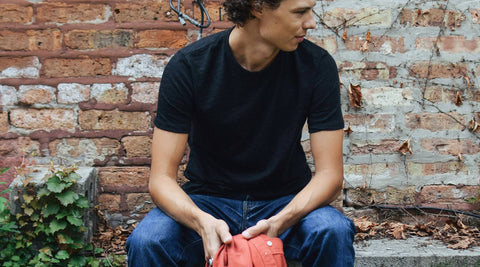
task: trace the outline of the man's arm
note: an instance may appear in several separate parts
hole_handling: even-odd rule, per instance
[[[302,218],[315,209],[327,205],[336,199],[342,187],[343,181],[343,154],[342,150],[343,138],[343,130],[336,130],[334,131],[322,131],[311,134],[310,137],[311,146],[314,159],[316,172],[309,183],[298,193],[286,207],[277,214],[267,219],[259,221],[255,226],[251,227],[243,232],[244,237],[250,238],[265,232],[269,236],[276,237],[295,224]]]
[[[149,189],[152,199],[159,208],[176,221],[194,230],[201,236],[203,241],[206,259],[214,257],[221,244],[230,242],[232,238],[227,225],[224,221],[215,218],[199,209],[191,199],[176,182],[178,167],[185,151],[188,135],[182,134],[174,133],[155,128],[153,136],[151,173],[149,183]]]

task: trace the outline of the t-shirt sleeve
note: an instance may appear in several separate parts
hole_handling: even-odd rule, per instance
[[[178,133],[189,133],[191,125],[191,121],[193,110],[192,86],[191,69],[184,55],[179,52],[171,58],[165,69],[163,74],[159,91],[156,116],[154,120],[154,125],[163,130]]]
[[[309,132],[312,133],[324,130],[336,130],[344,128],[344,123],[341,106],[340,95],[340,85],[339,76],[336,64],[333,58],[329,54],[323,56],[319,68],[318,78],[314,85],[311,107],[308,118],[308,122]]]

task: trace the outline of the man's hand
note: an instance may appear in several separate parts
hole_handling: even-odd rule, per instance
[[[217,219],[209,215],[202,223],[201,227],[198,231],[202,239],[204,248],[206,262],[209,259],[214,257],[222,244],[227,244],[232,242],[232,237],[229,231],[229,228],[225,221]]]
[[[261,234],[264,234],[270,237],[276,237],[280,234],[278,229],[273,222],[272,218],[270,219],[264,219],[257,222],[257,224],[249,228],[242,232],[242,234],[245,238],[249,239],[257,236]]]

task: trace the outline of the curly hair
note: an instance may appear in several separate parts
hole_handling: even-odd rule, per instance
[[[249,20],[255,18],[251,12],[253,10],[260,10],[264,7],[272,8],[274,9],[278,7],[283,0],[226,0],[223,4],[224,9],[227,14],[229,20],[237,25],[242,26]]]

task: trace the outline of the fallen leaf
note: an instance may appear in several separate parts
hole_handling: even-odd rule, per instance
[[[471,83],[469,77],[467,76],[462,77],[465,79],[467,83],[467,87],[471,87]]]
[[[371,33],[369,30],[366,35],[366,38],[365,38],[367,42],[371,42]]]
[[[455,104],[458,106],[461,106],[463,103],[463,101],[460,91],[457,91]]]
[[[468,123],[468,125],[467,126],[470,131],[475,133],[480,130],[480,126],[479,125],[475,120],[473,117]]]
[[[350,84],[348,92],[349,93],[350,105],[353,107],[362,108],[361,103],[362,99],[361,86],[359,85],[354,85]]]
[[[342,36],[342,40],[343,38],[344,42],[347,38],[347,31],[345,30]]]
[[[398,151],[402,153],[404,155],[406,155],[408,151],[408,154],[409,152],[411,156],[413,153],[411,148],[410,139],[407,139],[406,141],[402,143],[402,144],[398,149]]]
[[[365,52],[369,50],[369,42],[367,41],[365,41],[362,46],[361,49],[362,52]]]
[[[459,160],[459,161],[463,162],[463,157],[461,153],[458,153],[457,156]]]
[[[348,126],[344,131],[345,134],[346,132],[347,136],[351,136],[349,135],[354,131],[352,130],[350,125],[348,125]]]

